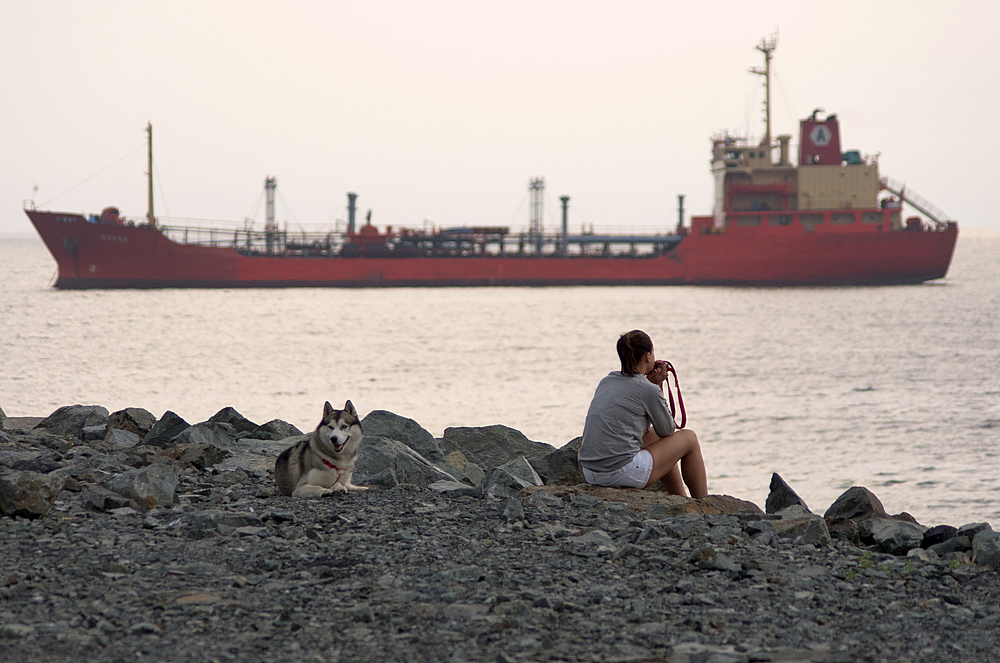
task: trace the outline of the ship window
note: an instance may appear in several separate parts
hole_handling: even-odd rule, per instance
[[[787,214],[780,215],[770,215],[768,223],[772,226],[786,226],[792,224],[792,216]]]
[[[899,210],[895,210],[890,212],[890,227],[894,229],[899,229],[901,226],[901,219]]]
[[[737,218],[737,226],[760,226],[762,223],[762,216],[754,214],[752,215],[739,215]]]
[[[871,224],[872,223],[882,223],[884,220],[884,214],[877,212],[863,212],[862,215],[862,222]]]
[[[831,223],[836,224],[853,224],[855,220],[855,213],[832,213],[831,216]]]
[[[815,226],[823,224],[823,214],[800,214],[800,223],[805,227],[808,232],[811,232]]]

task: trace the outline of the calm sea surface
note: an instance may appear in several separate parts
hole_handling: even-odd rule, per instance
[[[84,291],[57,291],[49,286],[56,266],[39,239],[0,239],[0,405],[8,416],[44,416],[64,404],[100,404],[112,411],[128,406],[144,407],[158,416],[170,408],[193,424],[230,405],[258,423],[280,417],[307,431],[319,420],[325,399],[339,406],[350,398],[362,413],[383,408],[414,419],[439,437],[447,426],[509,425],[535,440],[560,446],[581,433],[586,410],[598,380],[618,365],[614,345],[620,332],[639,327],[652,334],[658,357],[670,359],[679,372],[691,427],[700,435],[709,471],[710,490],[765,503],[771,472],[778,471],[815,511],[821,512],[852,484],[871,487],[890,512],[908,511],[926,525],[987,520],[1000,527],[1000,233],[994,231],[963,232],[947,279],[918,286],[772,289],[693,287]]]

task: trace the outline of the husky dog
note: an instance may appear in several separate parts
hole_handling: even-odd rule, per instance
[[[275,478],[280,494],[298,497],[316,497],[325,496],[337,491],[364,491],[368,487],[351,484],[351,480],[363,435],[362,425],[353,404],[348,399],[343,410],[335,410],[329,402],[325,402],[323,418],[308,440],[303,440],[282,452],[275,462]]]

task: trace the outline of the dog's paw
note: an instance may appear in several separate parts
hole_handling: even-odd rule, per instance
[[[306,485],[298,488],[291,494],[295,497],[306,498],[324,497],[330,494],[334,491],[324,487],[312,485]]]

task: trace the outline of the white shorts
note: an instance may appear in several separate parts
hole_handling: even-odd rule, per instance
[[[608,472],[595,472],[583,467],[583,475],[589,484],[610,487],[644,488],[650,477],[653,467],[653,460],[649,451],[642,449],[627,464],[616,470]]]

